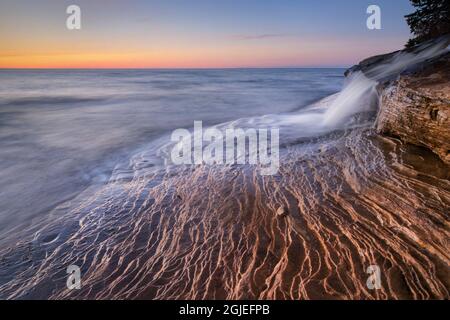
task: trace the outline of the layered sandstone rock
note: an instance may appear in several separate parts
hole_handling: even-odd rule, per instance
[[[381,91],[381,104],[376,126],[378,132],[398,137],[405,142],[428,148],[439,156],[445,163],[450,163],[450,52],[434,61],[425,64],[415,72],[400,75],[398,79],[392,82]]]
[[[428,148],[436,154],[446,163],[450,164],[450,52],[449,48],[450,40],[450,34],[427,42],[412,48],[372,57],[364,60],[346,71],[345,75],[348,76],[356,72],[363,72],[366,76],[379,82],[378,90],[380,95],[380,103],[376,126],[377,131],[382,134],[396,137],[407,143]],[[408,66],[397,70],[390,71],[392,65],[397,64],[401,66],[399,55],[406,54],[413,56],[418,56],[433,46],[440,46],[444,53]]]

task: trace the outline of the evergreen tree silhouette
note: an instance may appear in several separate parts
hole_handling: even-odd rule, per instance
[[[407,22],[411,30],[415,37],[409,40],[406,46],[411,47],[424,41],[443,35],[450,33],[450,0],[410,0],[412,4],[417,10],[413,13],[405,16]]]

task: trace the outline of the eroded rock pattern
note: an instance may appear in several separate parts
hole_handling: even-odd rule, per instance
[[[443,161],[450,163],[450,54],[447,54],[431,64],[427,64],[425,69],[402,75],[382,91],[380,111],[377,123],[378,132],[398,137],[405,142],[428,148],[437,154]]]
[[[431,153],[411,152],[398,141],[377,136],[372,130],[355,131],[337,140],[293,147],[283,156],[279,175],[263,177],[255,168],[200,166],[162,171],[146,178],[110,183],[70,211],[64,229],[55,234],[51,223],[32,240],[25,240],[10,248],[0,250],[0,298],[153,299],[384,299],[390,298],[413,299],[450,298],[450,282],[448,270],[450,265],[449,240],[450,185],[448,168]],[[80,266],[82,277],[81,290],[67,290],[66,285],[66,267],[73,264]],[[380,267],[381,289],[375,290],[367,287],[367,268],[374,265]],[[290,214],[280,219],[276,213],[284,205]]]

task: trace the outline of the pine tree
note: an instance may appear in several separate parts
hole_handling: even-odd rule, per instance
[[[411,47],[424,41],[443,35],[450,33],[450,0],[410,0],[416,9],[414,13],[405,16],[407,22],[411,30],[415,37],[409,40],[406,47]]]

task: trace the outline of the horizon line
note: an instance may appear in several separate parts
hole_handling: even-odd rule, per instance
[[[274,66],[260,67],[249,67],[243,66],[241,67],[93,67],[47,67],[49,68],[43,67],[0,67],[0,70],[212,70],[235,69],[343,69],[352,67],[350,66],[282,66],[278,67]]]

